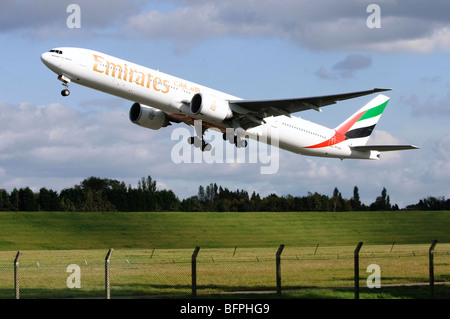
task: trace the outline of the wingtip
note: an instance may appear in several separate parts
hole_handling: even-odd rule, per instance
[[[381,92],[393,90],[390,88],[375,88],[374,91],[377,92]]]

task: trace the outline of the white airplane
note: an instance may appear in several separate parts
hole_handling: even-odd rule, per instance
[[[129,112],[129,117],[132,123],[149,129],[156,130],[169,125],[182,122],[195,127],[196,136],[190,137],[187,142],[206,151],[211,150],[211,145],[204,141],[203,135],[206,130],[212,128],[220,130],[223,134],[223,138],[239,147],[247,146],[246,137],[269,144],[276,140],[278,147],[298,154],[321,157],[367,159],[379,159],[381,152],[414,149],[418,147],[411,145],[367,145],[368,140],[390,98],[380,94],[342,123],[333,129],[328,128],[292,115],[294,113],[312,109],[320,112],[322,107],[333,104],[339,101],[390,90],[388,89],[376,89],[343,94],[313,97],[275,100],[246,100],[191,82],[102,53],[87,49],[64,47],[60,47],[41,54],[41,61],[56,74],[65,87],[61,93],[64,97],[69,95],[68,84],[72,82],[129,100],[133,102]],[[194,125],[200,119],[202,125]]]

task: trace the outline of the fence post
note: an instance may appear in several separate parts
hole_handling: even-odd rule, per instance
[[[278,249],[277,253],[276,254],[276,275],[277,291],[277,295],[280,299],[281,295],[281,255],[284,248],[284,244],[281,244]]]
[[[113,250],[111,247],[108,252],[105,259],[105,287],[106,299],[110,299],[110,260]]]
[[[316,246],[314,254],[315,256],[318,249],[319,245],[319,242]]]
[[[431,298],[434,298],[434,249],[437,243],[437,240],[434,240],[431,245],[429,249],[429,276],[430,288],[430,292]]]
[[[195,298],[196,298],[197,294],[197,285],[196,266],[196,259],[199,252],[200,248],[201,247],[197,246],[194,251],[192,257],[192,297]]]
[[[15,299],[19,299],[20,298],[19,289],[19,262],[21,254],[21,253],[22,252],[18,251],[15,258],[14,263],[14,273],[15,291]]]
[[[359,252],[363,244],[363,242],[359,242],[354,252],[354,277],[355,295],[355,299],[359,299]]]

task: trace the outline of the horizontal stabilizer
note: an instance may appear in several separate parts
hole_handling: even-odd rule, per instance
[[[366,145],[362,146],[350,146],[352,150],[361,151],[376,151],[380,152],[395,151],[406,150],[415,149],[419,149],[419,147],[412,145]]]

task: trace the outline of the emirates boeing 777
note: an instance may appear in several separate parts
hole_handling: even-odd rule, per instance
[[[179,78],[102,53],[87,49],[66,47],[60,47],[41,54],[41,61],[51,70],[57,74],[64,87],[61,93],[64,97],[70,94],[68,86],[72,82],[132,101],[129,116],[132,123],[153,130],[182,122],[195,127],[195,135],[187,139],[189,143],[206,151],[211,150],[211,145],[203,140],[204,131],[213,128],[223,132],[223,139],[240,147],[247,147],[246,137],[270,144],[275,139],[279,148],[298,154],[321,157],[367,159],[379,159],[380,152],[413,149],[418,147],[411,145],[368,145],[366,144],[389,100],[387,96],[379,94],[359,110],[335,128],[331,129],[292,115],[300,111],[311,110],[321,111],[322,107],[341,101],[390,90],[377,88],[371,90],[340,94],[302,98],[271,100],[246,100]],[[197,120],[201,120],[201,125],[195,125]]]

